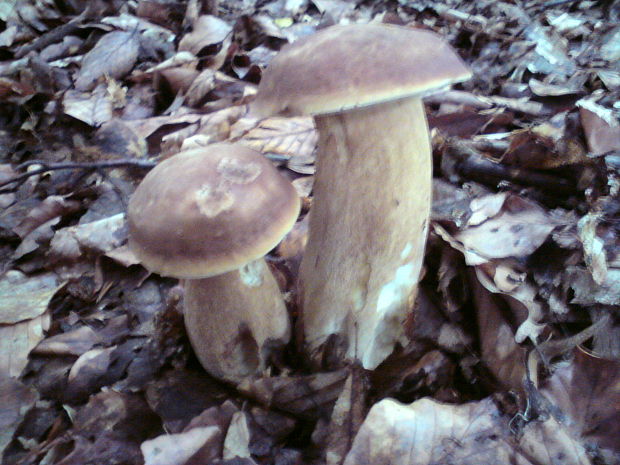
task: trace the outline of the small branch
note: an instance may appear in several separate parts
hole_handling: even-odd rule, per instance
[[[1,189],[12,184],[20,184],[30,177],[51,171],[64,170],[91,170],[108,169],[122,167],[133,167],[143,169],[152,169],[157,163],[153,161],[129,159],[119,159],[117,160],[111,160],[96,162],[79,163],[75,162],[49,163],[38,160],[29,161],[18,165],[17,170],[22,170],[26,169],[30,166],[37,165],[41,166],[25,173],[14,177],[0,183],[0,194],[13,191],[17,186],[7,189]]]
[[[424,98],[425,103],[437,104],[446,103],[460,104],[473,107],[479,109],[490,109],[496,107],[503,107],[530,115],[535,116],[545,116],[549,115],[553,112],[541,103],[530,100],[526,98],[519,99],[496,96],[480,96],[464,91],[451,90],[444,92],[430,95]]]

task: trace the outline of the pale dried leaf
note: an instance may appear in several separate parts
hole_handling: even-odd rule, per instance
[[[236,387],[239,391],[253,398],[268,407],[272,406],[284,411],[305,416],[314,416],[318,413],[331,409],[342,390],[343,385],[348,375],[348,370],[341,370],[333,372],[321,373],[305,376],[280,376],[276,378],[245,379]]]
[[[487,399],[462,405],[452,405],[440,403],[425,397],[409,405],[405,405],[390,399],[384,399],[373,406],[355,439],[351,452],[347,455],[344,465],[374,464],[407,465],[428,465],[440,463],[456,463],[460,465],[505,464],[509,463],[528,464],[505,440],[504,425],[499,422],[499,413],[491,399]]]
[[[21,424],[28,411],[33,407],[38,399],[38,394],[36,390],[23,384],[18,380],[2,376],[0,379],[0,402],[2,406],[0,417],[0,457],[2,457],[5,449],[9,444],[13,438],[13,436]]]
[[[599,285],[604,283],[607,276],[607,264],[604,241],[596,234],[597,226],[602,219],[601,213],[594,213],[590,212],[578,222],[579,236],[584,248],[584,256],[586,264],[591,273],[594,280]]]
[[[542,391],[545,396],[561,409],[568,418],[568,423],[575,432],[587,439],[596,441],[600,446],[614,450],[616,454],[620,453],[620,379],[620,363],[616,360],[610,360],[594,356],[575,348],[573,360],[564,362],[558,366],[552,377],[547,381],[546,386]]]
[[[91,92],[85,93],[72,90],[68,90],[65,94],[63,100],[63,105],[65,113],[91,126],[98,126],[112,119],[114,106],[112,98],[109,94],[105,85],[100,85]]]
[[[128,245],[124,245],[107,252],[105,255],[123,266],[127,267],[140,264],[140,261],[131,250]]]
[[[44,337],[44,332],[49,329],[51,322],[51,316],[49,311],[47,311],[39,316],[34,318],[10,325],[0,325],[0,374],[14,377],[18,377],[26,366],[28,362],[28,358],[32,350]]]
[[[32,231],[46,222],[55,217],[70,214],[78,210],[81,206],[80,202],[73,200],[67,200],[64,196],[53,195],[46,198],[37,206],[28,212],[27,216],[12,230],[23,239]]]
[[[42,355],[67,356],[68,355],[80,356],[90,350],[96,344],[101,343],[101,339],[98,333],[88,326],[81,326],[81,327],[45,339],[37,345],[32,352],[33,354]]]
[[[0,278],[0,324],[13,324],[22,321],[41,316],[47,309],[49,302],[56,293],[63,285],[59,283],[57,276],[52,273],[48,273],[32,277],[28,277],[19,271],[15,270],[10,270]]]
[[[351,373],[347,379],[340,395],[333,409],[331,419],[328,430],[326,460],[326,465],[338,465],[342,464],[353,443],[354,438],[364,419],[366,411],[366,393],[367,387],[365,384],[364,375],[361,369],[353,367]]]
[[[211,15],[202,15],[193,24],[193,31],[185,35],[181,40],[178,47],[178,51],[189,51],[195,55],[198,55],[202,49],[210,45],[218,44],[224,41],[232,31],[232,27],[223,20]]]
[[[210,426],[208,427],[197,427],[181,433],[162,435],[150,440],[143,442],[140,447],[145,461],[145,465],[182,465],[207,443],[218,437],[220,433],[217,427]]]
[[[502,206],[502,211],[478,225],[467,228],[455,235],[455,239],[461,242],[467,250],[472,251],[479,256],[489,259],[512,257],[527,257],[540,247],[558,224],[539,206],[533,202],[512,194],[507,196]],[[491,195],[483,198],[488,200],[495,211],[498,195]],[[481,203],[483,199],[478,199]],[[466,260],[470,263],[466,255]]]
[[[476,308],[481,356],[482,361],[493,374],[498,382],[506,389],[510,389],[516,392],[522,392],[525,376],[525,368],[524,359],[526,351],[516,343],[513,330],[502,309],[504,305],[499,296],[495,296],[483,287],[477,279],[472,278],[473,295]]]
[[[594,280],[591,273],[587,269],[576,267],[569,267],[566,274],[567,280],[567,284],[574,292],[574,296],[570,303],[585,305],[594,305],[598,304],[611,305],[620,305],[620,269],[616,268],[608,268],[606,278],[601,284],[597,284]]]
[[[620,124],[615,116],[613,111],[595,103],[590,100],[583,99],[576,103],[580,108],[580,116],[590,152],[595,155],[604,154],[616,150],[620,150]]]
[[[244,133],[237,141],[262,153],[279,155],[289,159],[288,166],[294,171],[304,174],[312,174],[314,170],[311,166],[314,162],[313,155],[318,139],[312,118],[308,117],[285,118],[275,117],[262,120],[257,126]]]
[[[103,36],[98,42],[93,49],[86,54],[82,62],[82,67],[76,80],[75,87],[78,91],[88,91],[94,89],[98,80],[104,76],[108,76],[115,79],[121,78],[131,71],[135,64],[137,59],[140,46],[138,36],[134,32],[114,31]]]
[[[529,458],[533,459],[540,464],[585,465],[591,464],[588,454],[583,444],[570,434],[565,425],[559,422],[555,418],[551,417],[543,422],[539,421],[534,421],[529,423],[524,427],[522,435],[519,442],[520,448],[526,453]]]
[[[124,212],[116,215],[93,222],[69,227],[58,230],[51,241],[50,256],[59,261],[76,261],[85,254],[103,254],[109,252],[118,247],[126,241],[127,237],[127,230],[125,222]]]
[[[233,459],[238,457],[245,458],[252,457],[249,449],[250,439],[250,429],[248,423],[247,414],[244,412],[236,412],[233,416],[231,421],[224,441],[223,456],[224,460]]]
[[[216,87],[215,78],[215,72],[210,69],[205,69],[196,76],[192,81],[186,93],[187,104],[190,106],[195,106],[210,92]]]

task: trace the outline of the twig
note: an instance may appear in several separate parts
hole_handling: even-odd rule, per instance
[[[19,184],[30,177],[50,171],[79,169],[84,170],[91,170],[106,169],[122,167],[134,167],[144,169],[152,169],[156,164],[156,162],[147,160],[122,159],[116,160],[108,160],[106,161],[81,163],[75,162],[49,163],[38,160],[34,160],[23,163],[18,166],[16,170],[23,170],[33,165],[38,165],[42,166],[2,182],[0,182],[0,194],[10,192],[16,188],[1,189],[12,184]]]
[[[32,51],[39,51],[51,44],[61,41],[67,36],[70,35],[78,29],[83,21],[87,19],[92,13],[93,8],[89,4],[86,9],[86,10],[66,24],[63,24],[45,33],[32,42],[19,48],[15,54],[15,58],[22,58]]]
[[[434,94],[424,98],[424,102],[435,104],[448,103],[461,104],[480,109],[489,109],[495,107],[503,107],[530,115],[535,116],[545,116],[549,115],[553,112],[541,103],[529,100],[525,98],[521,99],[509,98],[498,96],[481,96],[463,91],[450,90],[442,93]]]

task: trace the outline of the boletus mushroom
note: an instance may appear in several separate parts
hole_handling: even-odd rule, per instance
[[[130,201],[127,215],[131,249],[146,268],[153,272],[185,280],[184,318],[189,338],[198,358],[206,370],[214,376],[235,383],[247,376],[257,374],[265,368],[273,350],[286,344],[290,338],[290,321],[280,290],[263,257],[293,226],[299,213],[300,201],[294,188],[262,154],[242,146],[230,144],[214,144],[207,147],[179,153],[156,166],[141,182]]]
[[[470,77],[470,71],[446,42],[432,32],[381,24],[332,26],[284,47],[264,71],[252,109],[255,116],[286,115],[313,115],[319,135],[313,205],[310,214],[309,238],[300,269],[301,309],[305,351],[315,363],[331,360],[359,360],[366,369],[373,369],[392,352],[397,341],[403,342],[403,324],[414,300],[422,264],[430,214],[432,169],[431,149],[422,96]]]

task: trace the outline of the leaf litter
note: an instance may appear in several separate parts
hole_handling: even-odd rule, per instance
[[[217,9],[201,7],[201,1],[172,4],[155,0],[132,3],[72,1],[68,3],[0,0],[0,95],[3,101],[0,172],[0,395],[6,408],[1,417],[0,453],[5,464],[156,464],[241,463],[316,464],[545,463],[620,464],[618,389],[620,346],[617,312],[620,301],[619,195],[620,191],[620,12],[615,2],[575,1],[478,2],[242,1],[220,0]],[[182,325],[182,292],[174,280],[147,274],[128,250],[124,213],[130,193],[149,167],[181,150],[223,141],[235,141],[261,151],[294,183],[304,200],[302,219],[269,259],[293,314],[297,311],[295,282],[307,235],[307,213],[311,206],[316,135],[311,118],[255,119],[247,113],[263,71],[281,47],[330,24],[364,23],[372,20],[432,30],[443,35],[474,70],[473,80],[424,99],[432,134],[435,171],[432,222],[422,283],[406,327],[410,340],[371,374],[352,367],[336,372],[307,372],[292,349],[266,374],[229,387],[207,376],[194,358]],[[111,159],[128,164],[101,167]]]

